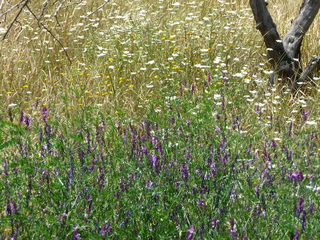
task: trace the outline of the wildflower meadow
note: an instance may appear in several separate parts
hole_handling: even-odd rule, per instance
[[[272,73],[266,55],[266,50],[262,37],[256,29],[248,0],[167,0],[112,0],[91,15],[104,1],[83,0],[60,9],[58,16],[48,5],[39,24],[29,10],[22,11],[19,22],[13,25],[7,37],[0,44],[0,239],[293,239],[320,239],[320,134],[318,128],[320,120],[319,76],[315,76],[314,81],[294,92],[282,84],[269,85],[267,80]],[[283,1],[269,0],[269,8],[281,34],[286,32],[298,12],[302,1],[291,0]],[[305,37],[302,48],[304,59],[320,53],[319,15]],[[40,3],[31,0],[30,9]],[[36,16],[43,13],[35,11]]]

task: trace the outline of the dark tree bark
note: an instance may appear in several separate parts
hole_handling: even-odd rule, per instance
[[[293,23],[291,28],[282,40],[277,30],[276,26],[268,10],[265,0],[250,0],[250,4],[254,17],[256,23],[256,27],[260,32],[263,37],[268,53],[267,57],[274,71],[274,75],[270,77],[269,81],[272,85],[279,78],[285,80],[291,88],[296,89],[300,84],[313,79],[314,72],[319,70],[320,66],[320,57],[313,57],[305,69],[303,70],[300,63],[301,55],[301,46],[304,35],[305,35],[320,9],[320,0],[304,0],[300,9],[299,15]]]

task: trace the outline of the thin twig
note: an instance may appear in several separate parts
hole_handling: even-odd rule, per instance
[[[78,2],[69,4],[63,7],[64,8],[66,8],[70,6],[77,5],[81,3],[82,3],[83,0],[81,0]]]
[[[11,29],[13,25],[17,20],[23,10],[27,5],[30,0],[24,0],[25,2],[21,8],[18,13],[15,17],[13,21],[11,23],[7,30],[2,39],[4,40],[8,34]]]
[[[53,33],[53,32],[44,25],[37,17],[33,12],[28,5],[26,6],[35,19],[37,20],[39,27],[43,27],[59,44],[62,48],[67,57],[70,64],[72,63],[71,59],[63,44],[61,42]]]
[[[95,13],[105,6],[110,0],[106,0],[103,4],[96,9],[85,17],[86,18],[87,18]]]
[[[4,13],[0,15],[0,19],[2,17],[11,11],[15,8],[19,6],[21,4],[27,0],[23,0],[21,1],[15,5],[13,6],[5,12]]]
[[[0,9],[1,11],[4,4],[4,0],[2,0],[0,5]]]
[[[62,7],[66,0],[63,0],[60,4],[56,10],[54,14],[54,16],[55,18]]]
[[[60,26],[60,24],[57,16],[60,10],[63,6],[63,5],[66,1],[67,0],[63,0],[60,4],[56,10],[54,14],[54,16],[56,19],[57,24]]]
[[[313,56],[307,66],[301,74],[299,79],[298,79],[297,83],[303,83],[307,81],[308,80],[312,80],[313,76],[313,73],[319,70],[320,68],[320,57]]]
[[[44,4],[43,9],[42,7],[42,11],[39,17],[39,20],[44,16],[45,12],[48,8],[48,2],[51,0],[47,0]]]

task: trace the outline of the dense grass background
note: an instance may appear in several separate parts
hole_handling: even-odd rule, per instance
[[[6,40],[0,42],[1,51],[0,76],[0,156],[2,163],[0,167],[1,210],[0,229],[1,239],[243,239],[317,239],[319,235],[319,137],[318,128],[319,116],[318,77],[313,86],[307,86],[294,96],[284,86],[268,86],[267,81],[271,73],[266,58],[266,51],[261,37],[256,29],[247,1],[168,1],[130,0],[126,1],[111,1],[100,11],[88,18],[83,17],[98,7],[103,1],[83,1],[80,5],[63,8],[59,14],[59,24],[53,16],[56,5],[49,7],[42,22],[60,39],[70,57],[70,62],[62,48],[44,29],[39,29],[37,23],[27,11],[20,16],[21,25],[15,25]],[[274,0],[269,2],[269,9],[282,35],[290,28],[290,21],[297,16],[301,0],[279,3]],[[315,54],[319,54],[319,18],[317,18],[305,39],[302,50],[304,64]],[[34,1],[30,6],[37,15],[41,13]]]

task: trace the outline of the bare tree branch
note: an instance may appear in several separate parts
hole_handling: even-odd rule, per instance
[[[287,53],[291,58],[295,58],[300,59],[300,47],[304,36],[307,31],[314,20],[320,8],[320,1],[318,0],[304,0],[299,15],[291,27],[291,28],[284,38],[283,43]]]
[[[21,0],[20,2],[14,5],[9,9],[2,14],[0,15],[0,19],[2,17],[13,10],[13,9],[17,7],[21,4],[27,0]]]
[[[250,0],[250,5],[252,9],[255,21],[256,21],[256,27],[260,32],[264,39],[265,44],[267,48],[268,54],[268,59],[274,67],[279,61],[285,57],[286,57],[286,53],[279,34],[277,31],[276,25],[273,20],[266,6],[266,2],[263,0]]]
[[[319,71],[320,67],[320,57],[315,57],[314,55],[310,61],[305,69],[301,74],[300,77],[297,82],[300,83],[304,83],[313,79],[313,74],[315,71]]]
[[[50,29],[47,28],[33,12],[27,4],[26,6],[27,8],[33,16],[37,21],[40,27],[42,27],[57,41],[63,50],[67,57],[70,64],[72,63],[71,60],[71,59],[63,44],[61,42],[53,33]]]
[[[57,16],[59,12],[66,0],[62,0],[60,4],[56,10],[54,14],[54,16],[56,20],[56,21],[60,27],[60,24]]]
[[[279,77],[285,80],[293,90],[296,90],[299,84],[313,77],[313,72],[319,69],[320,61],[320,57],[314,57],[309,63],[304,71],[301,69],[300,58],[300,49],[303,38],[319,11],[320,7],[320,0],[304,0],[298,17],[285,37],[283,41],[282,41],[270,14],[266,6],[265,0],[250,0],[250,3],[256,24],[256,27],[260,32],[263,37],[268,53],[268,59],[276,73],[270,77],[269,82],[273,84]]]
[[[92,12],[85,17],[87,18],[95,13],[104,7],[110,0],[106,0],[104,3]]]
[[[17,22],[17,20],[23,10],[27,5],[30,0],[23,0],[25,1],[23,5],[13,20],[9,26],[6,32],[3,37],[3,41],[5,39],[12,27],[15,22]],[[20,6],[21,1],[19,4]]]

